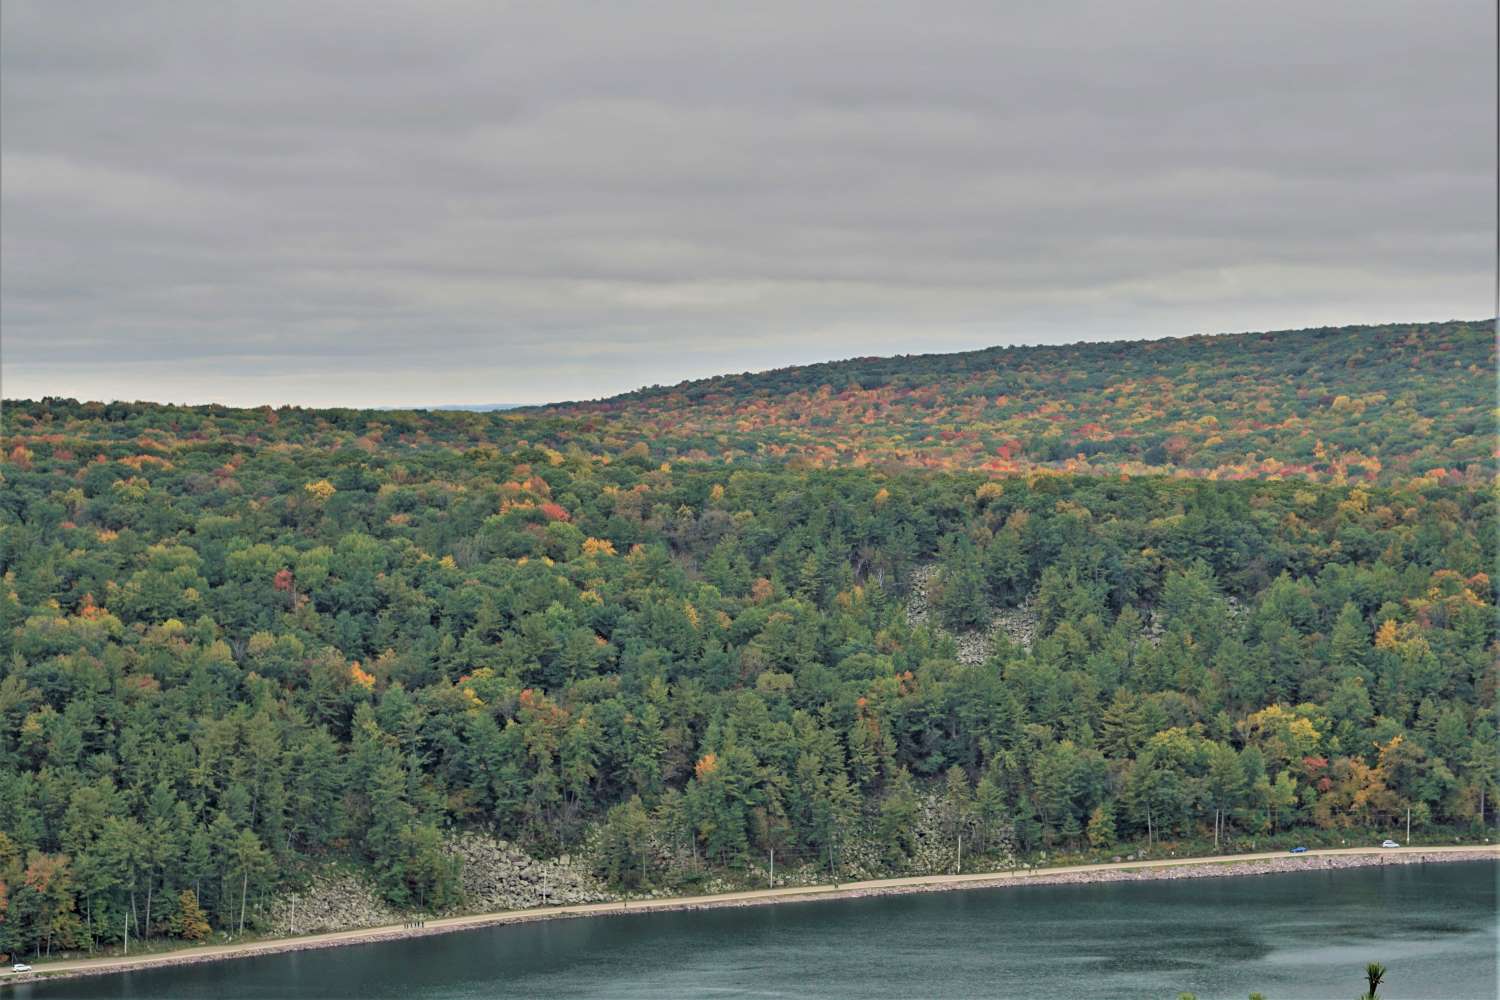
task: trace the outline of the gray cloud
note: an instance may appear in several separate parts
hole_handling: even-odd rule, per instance
[[[1,14],[0,328],[5,395],[390,405],[579,398],[698,375],[863,354],[1352,322],[1480,316],[1494,308],[1495,186],[1494,5],[1486,0],[1266,3],[559,5],[510,10],[494,4],[64,4],[7,0]]]

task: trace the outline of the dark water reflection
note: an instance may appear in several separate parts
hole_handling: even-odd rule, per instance
[[[18,998],[204,998],[240,1000],[325,997],[396,998],[597,997],[611,1000],[714,997],[862,997],[1175,998],[1179,990],[1242,1000],[1254,989],[1276,1000],[1358,996],[1365,962],[1379,959],[1390,968],[1383,998],[1494,998],[1497,994],[1497,864],[1486,862],[1362,869],[1246,878],[981,890],[711,911],[593,918],[485,929],[438,937],[80,980],[15,990]]]

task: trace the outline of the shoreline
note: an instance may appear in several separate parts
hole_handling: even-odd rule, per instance
[[[423,937],[508,924],[549,920],[754,906],[928,892],[1025,886],[1250,876],[1305,871],[1322,871],[1399,864],[1450,863],[1500,860],[1500,844],[1386,849],[1367,847],[1314,850],[1297,856],[1279,852],[1065,866],[985,873],[909,876],[847,883],[789,887],[716,894],[503,911],[430,919],[421,927],[394,925],[319,933],[236,944],[190,947],[138,956],[67,960],[39,965],[30,973],[0,972],[0,987],[126,972]]]

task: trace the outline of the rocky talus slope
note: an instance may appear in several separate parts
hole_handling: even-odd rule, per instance
[[[449,839],[447,851],[459,860],[464,903],[448,912],[483,912],[553,905],[603,902],[618,898],[593,876],[581,859],[566,855],[556,860],[535,859],[502,840],[468,831]],[[315,875],[306,889],[280,895],[271,906],[267,931],[279,935],[390,925],[406,921],[410,916],[389,906],[370,879],[342,869],[330,869]]]
[[[617,897],[589,872],[589,867],[576,857],[564,854],[557,860],[537,860],[501,840],[471,832],[458,835],[449,842],[448,852],[460,859],[462,885],[468,911],[485,911],[526,908],[549,904],[577,904],[609,901]]]
[[[939,568],[935,562],[913,569],[910,580],[911,590],[906,609],[908,623],[914,626],[926,625],[938,632],[952,637],[957,647],[959,661],[969,665],[982,664],[993,651],[996,639],[1003,636],[1014,645],[1029,648],[1034,640],[1037,628],[1037,618],[1032,598],[1015,608],[1003,608],[992,611],[989,625],[983,630],[964,632],[952,632],[939,623],[932,609],[932,590],[937,580]]]
[[[367,878],[348,871],[331,869],[315,876],[304,890],[280,894],[271,905],[267,931],[276,936],[387,925],[401,922],[406,918],[386,903]]]

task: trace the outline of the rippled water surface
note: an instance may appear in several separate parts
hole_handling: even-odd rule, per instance
[[[976,890],[718,910],[564,920],[470,931],[436,937],[110,976],[16,989],[17,998],[206,998],[234,1000],[328,997],[393,998],[536,998],[861,997],[1174,998],[1185,989],[1207,998],[1244,998],[1257,989],[1273,1000],[1359,996],[1364,963],[1378,959],[1390,968],[1382,998],[1494,998],[1497,994],[1497,880],[1500,864],[1482,862],[1283,874],[1259,877]]]

